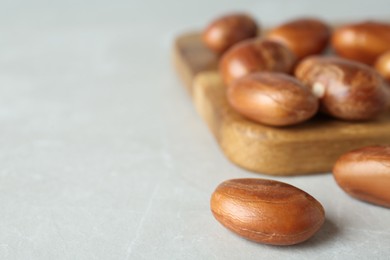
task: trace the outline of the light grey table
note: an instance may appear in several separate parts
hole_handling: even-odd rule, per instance
[[[232,10],[251,11],[264,25],[272,25],[292,17],[310,14],[330,20],[349,20],[376,17],[388,18],[390,14],[388,0],[359,2],[351,1],[247,1],[243,3],[232,3],[228,1],[181,1],[177,0],[157,1],[42,1],[4,1],[0,1],[0,259],[239,259],[390,259],[390,210],[353,200],[338,188],[330,174],[303,177],[277,178],[302,188],[321,201],[326,210],[327,220],[321,231],[307,243],[293,247],[275,247],[256,244],[242,239],[226,230],[212,217],[209,208],[209,197],[219,183],[230,178],[253,177],[267,177],[242,170],[230,163],[222,154],[207,128],[195,111],[190,99],[173,71],[170,60],[170,49],[175,36],[189,29],[199,29],[216,16]]]

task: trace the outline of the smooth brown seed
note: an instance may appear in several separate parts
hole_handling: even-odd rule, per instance
[[[234,179],[223,182],[219,185],[211,196],[211,210],[215,218],[225,227],[246,239],[261,243],[276,245],[290,245],[299,243],[306,240],[319,230],[323,223],[325,218],[325,213],[321,204],[311,196],[305,192],[291,185],[277,181],[262,179]]]
[[[235,80],[253,72],[268,71],[273,71],[277,72],[290,73],[295,63],[295,57],[291,51],[288,48],[281,44],[273,41],[256,38],[255,39],[246,40],[235,45],[222,56],[219,65],[219,70],[226,85],[228,85]]]
[[[390,146],[370,146],[351,151],[341,156],[337,161],[333,169],[333,175],[338,184],[345,192],[354,197],[361,200],[390,208]]]
[[[365,22],[351,24],[339,27],[334,32],[332,36],[332,46],[338,55],[345,58],[362,62],[372,66],[377,58],[383,53],[390,49],[390,23],[379,22],[375,21],[367,21]]]
[[[245,76],[233,82],[227,89],[227,97],[230,105],[238,112],[244,116],[262,124],[277,126],[286,126],[300,123],[309,119],[318,111],[318,100],[310,91],[310,90],[294,78],[285,74],[272,72],[257,72]]]
[[[352,61],[337,57],[312,56],[303,60],[296,68],[295,75],[302,83],[311,88],[312,92],[320,99],[320,106],[322,111],[337,118],[347,120],[364,120],[373,119],[385,110],[388,102],[387,92],[385,83],[382,77],[372,68],[361,63]]]
[[[295,54],[298,59],[301,59],[307,56],[315,54],[320,54],[326,49],[331,35],[331,31],[328,25],[321,21],[317,19],[311,18],[302,18],[287,22],[273,29],[267,34],[267,38],[281,43],[285,45]]]
[[[375,67],[378,72],[390,83],[390,51],[388,51],[379,56],[379,57],[375,64]]]
[[[202,35],[202,39],[205,45],[210,49],[216,53],[220,54],[224,52],[232,46],[237,43],[243,40],[250,38],[256,37],[258,33],[259,29],[257,23],[253,18],[246,14],[238,13],[235,14],[227,15],[219,18],[215,20],[207,26]]]

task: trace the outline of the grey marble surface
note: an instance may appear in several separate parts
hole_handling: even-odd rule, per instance
[[[91,1],[0,1],[0,259],[250,259],[390,259],[390,210],[353,200],[340,190],[330,174],[303,177],[275,178],[300,187],[321,201],[326,210],[326,222],[320,232],[308,242],[292,247],[275,247],[256,244],[237,237],[222,227],[212,216],[209,209],[209,197],[219,183],[229,178],[266,177],[245,171],[231,164],[222,154],[204,123],[197,114],[171,66],[170,49],[175,36],[189,29],[200,29],[214,16],[233,10],[249,11],[265,25],[272,25],[296,16],[313,15],[332,21],[345,21],[370,18],[389,18],[389,1],[275,1],[190,1]]]

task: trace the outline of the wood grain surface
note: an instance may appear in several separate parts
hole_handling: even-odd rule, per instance
[[[173,50],[173,59],[178,73],[192,97],[197,110],[209,127],[227,158],[237,165],[254,172],[272,175],[299,175],[328,172],[332,169],[334,163],[340,155],[352,149],[368,145],[381,144],[390,144],[390,109],[375,120],[363,122],[350,122],[333,119],[323,115],[319,115],[305,123],[299,125],[287,127],[275,127],[265,126],[246,119],[231,109],[225,97],[225,87],[217,70],[218,57],[205,48],[200,39],[200,34],[195,32],[182,35],[176,39]]]

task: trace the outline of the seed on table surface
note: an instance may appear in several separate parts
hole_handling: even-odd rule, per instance
[[[325,213],[321,204],[309,194],[291,185],[278,181],[262,179],[252,179],[234,179],[225,181],[218,186],[212,195],[211,200],[211,210],[214,216],[223,226],[246,239],[261,243],[276,245],[290,245],[300,243],[308,239],[319,230],[323,223],[325,218]]]
[[[368,146],[351,151],[341,156],[337,161],[333,169],[333,175],[337,183],[345,192],[354,197],[361,200],[390,208],[390,146]]]

